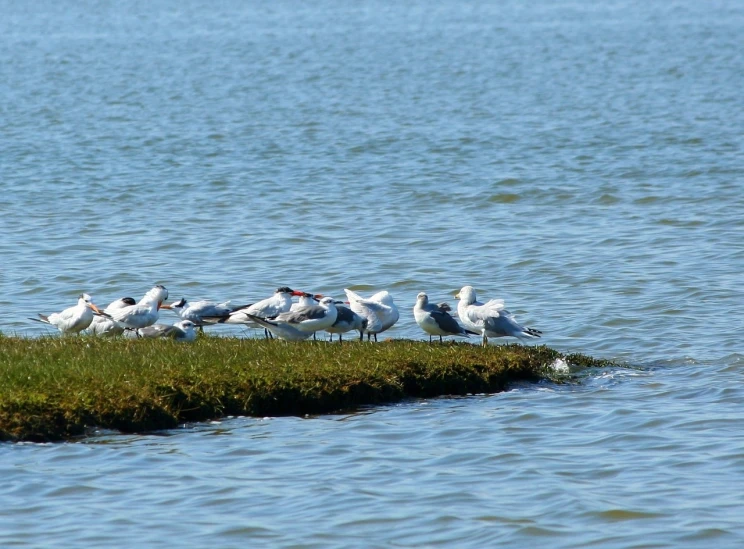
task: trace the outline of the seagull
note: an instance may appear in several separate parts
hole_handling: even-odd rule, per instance
[[[147,327],[155,323],[159,317],[159,310],[164,302],[168,297],[168,291],[163,285],[157,285],[150,289],[138,303],[110,311],[106,312],[112,319],[121,324],[126,328],[134,329]]]
[[[432,340],[432,335],[439,336],[440,342],[442,342],[442,336],[451,335],[469,337],[469,334],[476,334],[479,332],[471,332],[463,328],[448,312],[451,308],[445,303],[437,305],[430,304],[426,293],[422,292],[417,295],[417,300],[413,310],[415,319],[417,323],[429,336],[430,344]]]
[[[53,313],[47,316],[39,314],[39,319],[31,318],[31,320],[48,324],[55,326],[61,333],[65,334],[78,333],[87,328],[93,320],[94,316],[94,312],[100,314],[101,312],[97,306],[92,303],[92,299],[90,295],[84,293],[79,296],[77,305],[68,308],[58,313]]]
[[[262,325],[254,320],[252,317],[265,318],[270,318],[289,311],[292,305],[292,296],[301,296],[304,292],[294,290],[285,286],[277,289],[272,296],[258,302],[236,310],[229,314],[227,318],[222,318],[217,320],[218,323],[236,324],[242,324],[252,327],[261,327]],[[268,337],[269,332],[267,328],[263,326],[267,335]]]
[[[95,315],[92,322],[88,328],[86,333],[99,336],[114,336],[121,335],[124,331],[124,327],[120,324],[111,318],[109,312],[137,304],[133,297],[123,297],[111,302],[103,311],[104,315]]]
[[[343,289],[348,297],[351,310],[367,319],[368,323],[365,331],[368,335],[368,341],[372,334],[377,342],[377,335],[391,327],[399,318],[399,313],[397,308],[393,302],[392,296],[386,291],[381,291],[368,298],[364,298],[349,289]]]
[[[367,319],[356,313],[349,308],[341,305],[337,305],[337,319],[331,327],[325,330],[329,332],[331,342],[334,333],[339,334],[339,342],[342,342],[342,334],[352,330],[359,330],[360,341],[363,341],[363,335],[368,323]]]
[[[220,320],[228,318],[231,313],[246,306],[233,306],[230,301],[219,303],[205,300],[193,302],[188,302],[184,297],[177,302],[166,305],[164,303],[160,308],[173,310],[182,320],[189,320],[201,328],[203,325],[214,324]]]
[[[160,324],[156,324],[146,327],[141,328],[134,330],[138,338],[171,338],[176,341],[191,342],[195,340],[197,335],[195,329],[195,323],[190,320],[182,320],[172,325]]]
[[[460,300],[458,307],[458,315],[464,326],[469,330],[482,334],[483,345],[487,345],[488,337],[516,337],[522,339],[539,338],[543,332],[535,329],[523,327],[517,323],[513,315],[505,309],[503,300],[491,300],[484,304],[476,301],[476,294],[473,286],[465,286],[454,296]]]

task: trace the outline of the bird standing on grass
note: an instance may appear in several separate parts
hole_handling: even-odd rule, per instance
[[[367,326],[365,329],[369,340],[372,335],[377,342],[377,334],[381,333],[394,325],[399,318],[399,312],[393,301],[392,296],[386,291],[380,291],[369,298],[365,298],[348,289],[344,289],[348,299],[352,311],[367,319]]]
[[[482,335],[482,345],[487,345],[488,337],[516,337],[522,339],[540,338],[542,332],[536,329],[524,327],[517,323],[513,315],[505,309],[503,300],[493,300],[483,303],[476,301],[476,294],[473,286],[465,286],[454,296],[460,300],[458,306],[458,315],[465,328]]]
[[[355,330],[359,331],[359,339],[363,342],[363,335],[368,323],[367,319],[356,313],[347,307],[337,304],[336,306],[337,312],[337,316],[336,320],[332,326],[325,330],[329,332],[331,342],[334,333],[339,335],[339,342],[342,342],[342,334]]]
[[[438,336],[441,343],[442,337],[449,335],[469,337],[469,334],[477,334],[477,332],[468,331],[458,324],[458,323],[448,312],[450,309],[447,304],[434,305],[429,302],[427,293],[421,292],[417,296],[417,300],[413,310],[415,319],[417,323],[429,336],[430,344],[433,336]]]

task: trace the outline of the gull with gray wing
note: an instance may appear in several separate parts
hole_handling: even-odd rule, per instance
[[[540,338],[542,332],[536,329],[524,327],[517,323],[513,315],[505,309],[503,300],[493,300],[483,303],[476,301],[476,294],[473,286],[465,286],[454,296],[460,300],[458,304],[458,315],[465,328],[482,335],[483,345],[487,345],[488,337],[516,337],[522,339]]]
[[[445,303],[437,305],[429,303],[428,295],[421,291],[417,296],[417,300],[413,310],[415,319],[417,323],[429,336],[430,344],[433,336],[439,336],[440,342],[442,342],[442,337],[449,335],[469,337],[469,334],[476,334],[463,328],[448,312],[451,308]]]

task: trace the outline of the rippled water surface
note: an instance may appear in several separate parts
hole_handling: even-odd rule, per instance
[[[350,547],[359,546],[741,547],[744,540],[743,360],[744,168],[742,163],[744,64],[741,49],[744,8],[739,2],[540,1],[536,2],[203,2],[7,2],[0,5],[0,331],[33,337],[48,331],[26,317],[63,309],[85,290],[103,305],[125,294],[139,297],[156,282],[168,286],[172,298],[256,300],[282,285],[343,297],[343,287],[390,290],[403,313],[389,337],[423,338],[410,311],[419,290],[440,302],[468,283],[484,298],[501,297],[521,321],[544,331],[543,343],[562,350],[620,359],[634,365],[564,385],[523,385],[498,395],[408,402],[347,415],[312,418],[234,418],[145,437],[103,433],[79,443],[0,445],[3,494],[0,499],[0,546]]]

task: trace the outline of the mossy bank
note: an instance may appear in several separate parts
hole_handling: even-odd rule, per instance
[[[537,380],[551,376],[550,364],[560,357],[570,364],[587,367],[608,365],[583,355],[563,356],[551,348],[513,345],[483,347],[465,343],[433,344],[401,340],[373,343],[288,342],[201,336],[193,345],[164,340],[107,340],[83,337],[47,337],[36,339],[0,337],[0,440],[57,441],[84,435],[92,426],[135,433],[176,427],[183,422],[200,421],[231,415],[263,416],[319,414],[371,404],[395,402],[410,397],[427,397],[503,391],[510,381]]]

